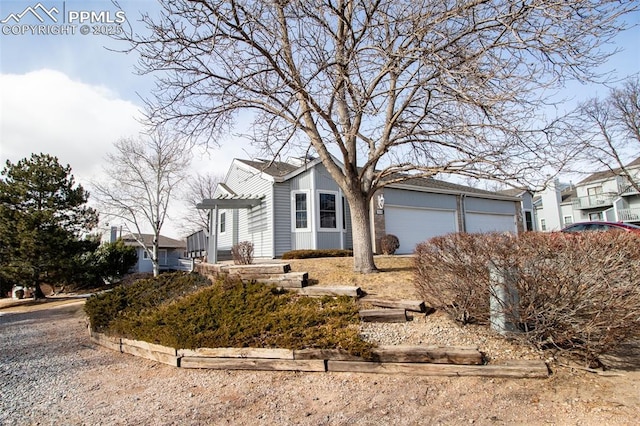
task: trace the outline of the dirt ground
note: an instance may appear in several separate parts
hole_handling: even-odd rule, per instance
[[[78,367],[73,379],[61,380],[65,397],[55,402],[55,412],[48,411],[45,421],[37,411],[27,419],[6,422],[6,424],[34,424],[42,421],[53,424],[247,424],[353,425],[482,424],[636,424],[640,411],[640,355],[634,346],[625,358],[609,358],[612,369],[605,371],[590,371],[556,362],[549,364],[552,373],[548,379],[500,379],[468,377],[447,378],[345,373],[315,373],[185,370],[110,351],[89,343],[80,302],[76,299],[59,299],[44,303],[23,302],[21,306],[3,307],[0,300],[0,338],[5,339],[14,324],[32,323],[36,328],[55,321],[56,326],[41,334],[39,343],[29,342],[29,348],[51,354],[61,349],[68,365]],[[305,268],[312,277],[321,277],[317,285],[360,285],[367,293],[390,297],[414,298],[415,294],[406,279],[410,276],[410,260],[377,260],[378,265],[388,272],[372,277],[351,275],[349,259],[323,261],[292,261],[292,269],[299,271]],[[494,351],[483,333],[448,325],[441,315],[424,317],[407,326],[421,332],[425,344],[439,344],[457,335],[465,341],[472,338]],[[519,351],[504,343],[499,350],[507,354]],[[3,341],[3,351],[12,351],[11,345]],[[393,330],[402,334],[406,331],[402,325]],[[15,390],[3,388],[5,395]]]
[[[420,377],[401,375],[190,370],[180,369],[108,350],[90,343],[86,332],[81,300],[33,306],[17,306],[0,310],[0,339],[3,343],[1,378],[0,424],[13,425],[41,424],[166,425],[231,424],[246,425],[358,425],[503,424],[560,424],[593,425],[636,424],[640,411],[640,374],[636,371],[615,371],[606,376],[574,369],[556,366],[549,379],[499,379],[468,377]],[[36,330],[13,340],[19,327],[23,330],[25,326]],[[21,369],[17,369],[12,353],[19,354]]]

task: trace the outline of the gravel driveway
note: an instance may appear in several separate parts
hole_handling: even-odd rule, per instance
[[[0,425],[170,425],[232,424],[263,425],[354,425],[471,424],[634,424],[640,414],[640,374],[626,371],[622,376],[604,377],[575,370],[561,369],[549,379],[531,379],[445,378],[335,373],[253,372],[239,371],[184,370],[110,351],[89,343],[81,301],[57,307],[43,307],[27,312],[15,312],[15,308],[0,310]]]

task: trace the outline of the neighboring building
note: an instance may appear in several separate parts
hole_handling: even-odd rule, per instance
[[[640,224],[640,195],[630,183],[627,178],[623,177],[620,169],[596,172],[574,185],[562,185],[555,181],[547,189],[534,198],[534,205],[540,231],[556,231],[573,223],[591,221],[607,221]],[[626,166],[636,181],[640,180],[640,157]]]
[[[522,216],[519,220],[522,224],[522,228],[518,231],[534,231],[538,230],[533,201],[534,196],[532,192],[525,189],[515,188],[511,189],[499,191],[499,193],[509,196],[520,198],[520,209]]]
[[[186,248],[185,242],[160,235],[159,240],[158,258],[160,271],[169,270],[175,270],[184,269],[181,265],[181,258],[183,258]],[[132,272],[153,272],[153,266],[150,258],[146,250],[141,246],[139,242],[135,240],[131,234],[121,236],[126,246],[132,246],[136,248],[136,252],[138,256],[138,260]],[[151,251],[153,244],[154,234],[141,234],[144,243]]]
[[[241,241],[253,241],[255,257],[275,258],[290,250],[299,249],[349,249],[353,247],[350,211],[343,193],[319,159],[294,159],[284,162],[234,159],[224,181],[218,185],[213,199],[203,201],[198,207],[211,210],[211,233],[208,237],[208,253],[215,247],[222,252]],[[412,179],[400,184],[392,184],[377,192],[370,203],[374,245],[377,249],[380,238],[386,234],[395,234],[400,240],[399,253],[412,253],[416,244],[435,236],[455,232],[483,232],[496,231],[516,232],[524,227],[520,210],[521,198],[431,179]]]

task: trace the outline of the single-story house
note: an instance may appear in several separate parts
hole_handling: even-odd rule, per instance
[[[184,257],[186,246],[186,242],[159,235],[158,261],[160,270],[170,270],[179,269],[180,259]],[[132,272],[153,272],[153,266],[150,258],[147,252],[139,242],[130,234],[121,237],[125,245],[135,247],[138,256],[138,260]],[[140,237],[146,246],[151,250],[152,249],[154,236],[153,234],[141,234]]]
[[[351,221],[349,207],[342,192],[319,159],[306,159],[292,158],[285,162],[262,160],[234,159],[223,183],[218,184],[213,198],[204,200],[197,207],[210,210],[210,234],[208,238],[208,253],[216,247],[216,257],[209,256],[209,262],[216,261],[218,250],[228,250],[240,241],[253,241],[255,257],[276,258],[288,251],[298,249],[352,249]],[[416,245],[434,236],[455,232],[518,232],[524,229],[520,198],[433,179],[415,178],[402,183],[390,184],[376,193],[371,202],[371,212],[374,246],[378,253],[380,238],[387,234],[397,235],[401,244],[397,254],[413,253]]]

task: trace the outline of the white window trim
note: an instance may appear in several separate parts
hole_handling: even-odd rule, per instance
[[[311,199],[309,190],[292,190],[291,193],[291,228],[292,232],[309,232],[311,229]],[[306,196],[307,227],[303,228],[296,228],[296,194],[305,194]]]
[[[342,212],[341,203],[338,191],[324,190],[318,190],[316,199],[317,203],[316,210],[315,209],[318,225],[318,232],[342,232],[341,222]],[[320,208],[320,198],[321,194],[330,194],[335,196],[336,222],[336,228],[326,228],[322,227],[321,223]]]

